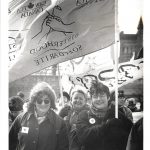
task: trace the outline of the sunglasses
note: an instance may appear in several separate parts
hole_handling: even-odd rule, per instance
[[[39,99],[36,101],[38,104],[42,104],[43,100],[44,102],[45,104],[49,104],[51,102],[48,100],[44,100]]]

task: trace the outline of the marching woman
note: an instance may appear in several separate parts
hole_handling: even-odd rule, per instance
[[[84,110],[89,110],[89,105],[87,103],[87,97],[86,93],[83,89],[79,88],[75,89],[74,88],[71,94],[71,108],[68,112],[68,115],[64,118],[67,125],[68,130],[69,144],[69,148],[70,150],[74,150],[78,148],[80,149],[81,147],[81,145],[79,141],[77,140],[76,135],[76,121],[77,123],[79,113]]]
[[[90,88],[90,92],[92,103],[90,109],[91,110],[86,110],[81,112],[78,117],[78,120],[76,124],[76,129],[78,141],[82,144],[82,149],[87,150],[125,150],[129,133],[132,126],[132,122],[119,111],[118,114],[118,119],[115,118],[115,108],[113,107],[109,108],[108,103],[110,96],[109,88],[103,84],[97,81],[93,81],[93,82]]]
[[[56,109],[55,104],[56,97],[54,91],[48,83],[44,82],[41,82],[36,85],[33,88],[30,93],[30,97],[29,104],[27,112],[25,112],[19,115],[15,120],[10,128],[9,135],[9,150],[61,150],[68,150],[68,141],[67,130],[66,125],[63,119],[58,116],[53,110]]]

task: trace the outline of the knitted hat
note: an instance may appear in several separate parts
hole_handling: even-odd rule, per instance
[[[9,103],[9,110],[12,111],[19,111],[23,110],[23,99],[18,96],[12,96],[11,98],[10,96]]]

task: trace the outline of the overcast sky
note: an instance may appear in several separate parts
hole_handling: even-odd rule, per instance
[[[126,33],[133,34],[137,32],[137,27],[140,17],[141,15],[142,17],[143,7],[143,1],[145,0],[118,0],[118,19],[119,27],[120,31],[124,31]]]

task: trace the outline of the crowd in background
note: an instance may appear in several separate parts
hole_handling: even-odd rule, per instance
[[[88,92],[82,88],[74,88],[69,95],[65,90],[63,93],[63,97],[58,100],[55,92],[49,84],[45,82],[41,82],[36,85],[31,89],[29,98],[27,101],[23,92],[18,92],[15,96],[9,97],[9,150],[79,150],[143,150],[143,116],[138,121],[134,122],[133,112],[138,111],[143,111],[143,105],[141,102],[140,107],[136,107],[135,99],[126,98],[122,90],[118,92],[118,118],[115,117],[115,93],[110,93],[109,88],[105,85],[97,81],[93,81]]]

